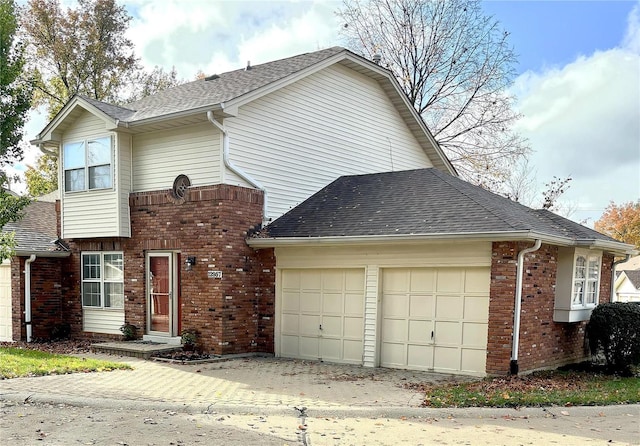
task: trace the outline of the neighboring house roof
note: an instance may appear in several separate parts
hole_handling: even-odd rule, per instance
[[[156,130],[160,121],[166,126],[173,119],[191,119],[190,123],[196,123],[194,115],[200,115],[197,119],[204,120],[205,112],[214,111],[223,116],[233,116],[237,114],[238,107],[335,63],[341,63],[378,81],[388,95],[400,114],[425,150],[434,166],[455,175],[456,171],[444,154],[390,71],[340,46],[286,58],[212,76],[173,87],[123,106],[116,106],[78,95],[74,96],[31,143],[43,146],[57,142],[55,132],[65,129],[69,124],[65,121],[68,116],[75,116],[77,105],[102,117],[108,130],[123,128],[133,132],[150,125]],[[184,125],[188,121],[183,121],[178,125]]]
[[[632,247],[545,210],[534,210],[433,168],[341,177],[266,227],[255,245],[268,244],[265,238],[286,239],[392,236],[430,236],[463,237],[482,236],[488,239],[515,239],[515,234],[530,240],[544,235],[546,241],[570,245],[604,245],[610,249],[629,251]]]
[[[640,270],[625,270],[621,272],[623,272],[634,287],[638,290],[640,290]]]
[[[33,254],[48,256],[67,256],[68,253],[58,241],[57,230],[57,217],[55,207],[55,203],[36,201],[28,205],[24,212],[23,216],[19,221],[7,223],[1,230],[15,233],[14,239],[16,243],[15,251],[17,256],[25,256]]]
[[[640,256],[634,256],[636,257],[632,257],[628,260],[617,265],[616,269],[617,271],[621,271],[640,270]]]

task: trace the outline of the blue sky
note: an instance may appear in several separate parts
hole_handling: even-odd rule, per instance
[[[553,176],[573,178],[569,191],[563,196],[561,212],[578,221],[590,219],[590,224],[597,220],[609,201],[620,203],[639,200],[640,194],[640,1],[486,1],[482,4],[487,13],[495,16],[510,33],[510,41],[519,57],[518,74],[509,93],[517,96],[517,109],[524,115],[516,128],[529,139],[534,151],[529,162],[536,179],[530,205],[539,206],[540,191]],[[293,1],[125,0],[128,11],[133,16],[128,36],[134,43],[143,64],[149,68],[159,65],[169,70],[174,65],[182,78],[192,79],[199,70],[209,74],[236,69],[250,61],[256,64],[336,45],[343,45],[338,32],[340,25],[334,12],[341,6],[341,1]],[[44,117],[35,115],[27,129],[30,139],[44,126]],[[31,150],[26,161],[33,162],[36,152]],[[72,4],[75,0],[64,0],[64,4]]]

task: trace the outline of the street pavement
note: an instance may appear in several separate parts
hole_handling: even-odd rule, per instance
[[[109,410],[142,410],[189,414],[193,423],[213,423],[265,433],[284,440],[282,444],[316,445],[321,444],[567,444],[640,444],[640,405],[596,407],[499,409],[488,408],[438,409],[420,407],[425,395],[405,384],[430,382],[439,383],[473,379],[454,375],[330,364],[321,362],[254,357],[196,364],[177,364],[95,354],[84,354],[80,356],[127,362],[134,369],[105,372],[10,379],[0,381],[0,401],[57,404]]]

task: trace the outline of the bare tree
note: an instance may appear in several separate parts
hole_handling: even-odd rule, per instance
[[[498,21],[484,14],[479,0],[345,0],[338,14],[344,21],[343,34],[350,48],[368,58],[381,55],[381,64],[395,74],[401,86],[461,175],[468,180],[496,190],[515,162],[527,154],[529,150],[526,140],[513,131],[512,126],[520,116],[513,110],[513,99],[505,92],[515,76],[514,64],[518,61],[508,42],[508,33],[502,30]]]

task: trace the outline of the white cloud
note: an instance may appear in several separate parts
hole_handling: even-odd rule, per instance
[[[519,99],[518,108],[524,116],[517,128],[529,138],[533,149],[532,163],[537,169],[539,182],[544,183],[555,177],[573,176],[571,187],[561,200],[577,210],[572,217],[579,221],[585,218],[597,219],[610,200],[619,203],[640,199],[640,41],[639,22],[640,10],[637,5],[629,16],[627,33],[620,47],[583,56],[561,68],[525,73],[516,80],[513,91]]]

